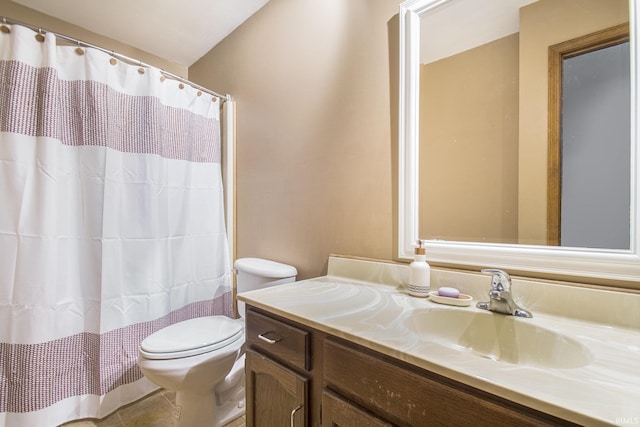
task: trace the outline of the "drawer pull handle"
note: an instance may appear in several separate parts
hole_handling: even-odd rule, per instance
[[[281,340],[280,336],[274,339],[268,338],[266,335],[272,332],[264,332],[266,333],[258,334],[258,338],[268,343],[269,344],[274,344]]]
[[[290,415],[290,426],[293,427],[294,427],[294,419],[296,412],[302,408],[302,407],[300,404],[299,406],[292,410],[291,414]]]

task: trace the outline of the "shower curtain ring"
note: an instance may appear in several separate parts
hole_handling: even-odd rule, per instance
[[[75,49],[75,53],[78,55],[84,55],[85,52],[84,51],[80,46],[81,46],[81,44],[80,40],[76,40],[77,46],[79,46]]]
[[[6,17],[2,17],[3,25],[0,26],[0,30],[2,33],[9,34],[11,31],[7,23]]]
[[[45,38],[43,34],[43,32],[41,28],[38,28],[38,34],[35,35],[35,39],[39,42],[44,42]]]

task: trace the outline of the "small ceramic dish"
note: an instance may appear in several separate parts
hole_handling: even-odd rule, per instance
[[[459,295],[458,298],[455,298],[440,296],[437,291],[431,291],[429,294],[429,299],[436,303],[463,307],[471,305],[473,299],[470,295],[462,294]]]

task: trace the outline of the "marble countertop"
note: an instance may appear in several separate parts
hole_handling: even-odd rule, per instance
[[[529,322],[539,330],[554,331],[569,337],[579,345],[588,349],[589,360],[583,366],[551,368],[530,363],[511,363],[478,356],[468,349],[440,345],[416,332],[415,323],[426,310],[437,315],[453,310],[483,313],[494,316],[503,316],[477,309],[474,304],[468,307],[454,307],[435,303],[427,299],[410,297],[399,284],[384,284],[329,274],[331,275],[238,294],[239,300],[308,326],[348,340],[387,355],[544,412],[584,425],[640,425],[640,328],[597,322],[534,311],[534,319],[513,319],[514,322]],[[545,347],[542,352],[553,351]],[[446,328],[446,323],[437,327]]]

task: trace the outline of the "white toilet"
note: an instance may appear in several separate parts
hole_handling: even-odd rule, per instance
[[[176,390],[176,425],[180,427],[212,427],[222,426],[245,412],[245,385],[243,344],[245,340],[243,319],[232,319],[225,316],[208,316],[179,322],[155,332],[143,340],[139,349],[138,364],[143,374],[152,382],[168,390]],[[295,281],[297,271],[293,266],[256,258],[243,258],[235,261],[237,293]],[[244,318],[244,303],[238,303],[238,313]]]

